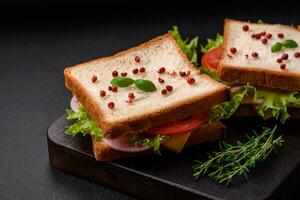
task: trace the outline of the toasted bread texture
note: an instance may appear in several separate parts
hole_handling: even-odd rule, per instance
[[[169,32],[139,46],[117,54],[113,56],[98,59],[71,67],[65,69],[64,73],[66,85],[83,105],[89,114],[103,130],[105,138],[115,138],[123,134],[142,132],[153,126],[185,118],[191,115],[204,111],[228,98],[228,87],[211,79],[205,75],[201,75],[197,69],[192,65],[186,56],[177,45],[175,40]],[[155,85],[157,89],[155,92],[143,92],[133,85],[126,87],[119,87],[117,92],[108,91],[112,78],[112,71],[116,71],[120,74],[126,72],[128,77],[135,79],[144,79],[151,80]],[[189,76],[197,81],[193,84],[187,84],[187,76],[183,77],[179,75],[179,71],[190,72]],[[173,90],[166,95],[160,93],[168,85],[173,86]],[[129,91],[135,94],[135,98],[132,103],[127,103]],[[134,74],[132,69],[139,69],[145,67],[145,72]],[[161,74],[157,72],[161,66],[165,68],[166,72]],[[106,91],[106,97],[100,97],[99,92],[101,90]],[[114,102],[115,106],[112,110],[108,106],[108,102]],[[97,76],[97,82],[92,82],[91,80],[93,76]],[[165,83],[159,83],[158,78],[162,78]],[[141,59],[138,63],[136,60],[137,56]]]
[[[249,83],[253,85],[261,86],[280,89],[291,91],[300,91],[300,59],[294,57],[294,53],[300,51],[300,47],[294,48],[282,48],[282,50],[278,52],[272,53],[270,48],[277,42],[281,42],[288,39],[293,39],[300,45],[300,31],[294,27],[277,24],[276,25],[262,24],[254,24],[226,19],[224,27],[224,37],[223,54],[218,73],[221,79],[225,81],[243,84]],[[261,33],[261,32],[272,33],[272,38],[265,44],[262,43],[261,39],[267,37],[262,35],[260,40],[251,37],[252,34]],[[286,64],[286,67],[283,71],[280,67],[281,64],[277,62],[277,59],[281,57],[284,53],[288,54],[290,59],[282,62]],[[249,31],[243,31],[243,25],[249,25]],[[277,33],[283,33],[285,38],[279,38]],[[229,50],[233,47],[237,49],[236,53],[233,53]],[[258,53],[258,57],[253,57],[252,54],[254,52]]]
[[[210,125],[206,124],[202,125],[199,130],[192,132],[186,144],[186,146],[196,145],[201,143],[214,141],[219,140],[223,138],[225,134],[225,128],[221,122],[218,121]],[[98,141],[94,138],[92,138],[93,150],[96,160],[101,161],[110,161],[119,159],[125,157],[132,157],[136,156],[153,154],[153,150],[151,149],[144,151],[136,153],[131,153],[123,152],[116,150],[112,148],[108,145]]]

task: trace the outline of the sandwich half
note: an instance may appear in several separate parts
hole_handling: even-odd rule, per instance
[[[294,27],[283,25],[255,24],[242,22],[231,20],[225,20],[224,33],[223,56],[220,65],[218,73],[221,79],[228,82],[232,82],[242,84],[249,84],[263,87],[286,90],[289,91],[300,91],[300,48],[298,44],[300,41],[300,31]],[[248,27],[247,31],[243,30],[243,27]],[[278,48],[276,50],[276,44],[278,44]]]
[[[102,58],[81,64],[66,68],[64,72],[66,86],[77,99],[80,105],[79,111],[86,112],[88,117],[99,127],[97,134],[92,134],[93,149],[96,159],[102,161],[114,160],[124,156],[132,156],[143,154],[152,153],[152,146],[158,153],[160,144],[166,148],[179,153],[184,146],[221,139],[224,133],[224,126],[218,121],[208,124],[207,119],[211,107],[228,99],[229,95],[229,88],[205,75],[201,75],[177,45],[171,33],[167,33],[138,46],[109,57]],[[79,130],[72,129],[69,133],[75,132]]]
[[[220,45],[213,49],[211,49],[202,57],[202,65],[207,68],[211,69],[216,73],[219,80],[231,86],[231,104],[231,111],[223,115],[227,118],[233,114],[239,116],[248,116],[259,115],[266,119],[272,117],[279,119],[283,124],[290,116],[295,117],[300,117],[300,95],[298,92],[300,89],[300,49],[298,45],[300,42],[300,30],[291,26],[276,24],[259,24],[226,19],[224,23],[224,38]]]

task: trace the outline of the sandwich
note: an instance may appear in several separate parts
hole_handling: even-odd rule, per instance
[[[300,33],[299,29],[289,26],[276,24],[274,25],[262,23],[262,21],[255,23],[244,22],[226,19],[224,26],[224,37],[218,34],[215,40],[209,39],[207,45],[202,47],[203,56],[201,60],[202,67],[199,69],[204,73],[209,75],[216,80],[231,86],[231,100],[220,104],[213,108],[211,114],[211,119],[226,119],[232,116],[260,116],[264,119],[273,118],[280,120],[282,124],[291,116],[296,118],[300,117],[299,106],[300,108],[300,49],[298,45],[300,42]]]
[[[229,87],[199,72],[178,45],[171,32],[170,32],[138,46],[109,57],[101,58],[64,69],[65,85],[72,93],[71,109],[67,109],[67,118],[74,122],[66,129],[66,134],[74,136],[79,133],[91,136],[93,151],[97,161],[108,161],[126,157],[156,153],[160,154],[162,149],[169,150],[180,153],[184,147],[221,139],[224,137],[224,125],[218,120],[208,124],[208,117],[212,107],[229,99]]]

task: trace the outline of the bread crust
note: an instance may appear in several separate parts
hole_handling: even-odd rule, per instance
[[[85,65],[85,63],[67,68],[64,71],[65,81],[66,87],[72,91],[72,92],[83,105],[92,118],[102,129],[106,138],[115,138],[125,134],[130,134],[145,131],[151,127],[161,124],[166,123],[180,119],[186,118],[186,117],[200,112],[206,110],[214,105],[224,101],[229,98],[229,88],[221,83],[216,82],[214,83],[220,85],[216,91],[211,91],[210,94],[200,95],[197,98],[189,99],[187,101],[172,105],[157,112],[148,113],[138,117],[129,118],[124,121],[119,121],[115,123],[110,123],[105,121],[100,106],[96,103],[79,81],[72,77],[71,72],[74,67],[81,67]],[[176,47],[181,56],[190,68],[190,70],[206,79],[210,79],[207,75],[200,75],[199,70],[196,70],[192,63],[191,64],[186,55],[181,50],[177,45],[176,42],[171,33],[166,34],[158,37],[138,46],[125,51],[121,52],[109,57],[100,58],[87,63],[96,63],[115,58],[136,50],[146,47],[161,40],[170,40]]]
[[[201,143],[214,141],[222,139],[225,135],[225,126],[220,122],[218,121],[210,125],[206,124],[205,124],[199,128],[199,130],[192,132],[185,146],[185,147],[193,145],[196,145]],[[97,161],[110,161],[115,160],[126,157],[133,157],[143,155],[148,155],[153,154],[153,150],[151,149],[145,151],[132,153],[124,152],[119,151],[111,148],[109,145],[102,143],[98,141],[94,138],[92,138],[92,142],[93,150],[95,157]]]
[[[266,87],[280,89],[290,91],[300,91],[300,74],[284,71],[274,71],[266,69],[259,69],[251,67],[246,66],[242,68],[240,67],[227,65],[225,62],[227,55],[226,51],[227,47],[227,40],[229,33],[228,27],[231,22],[237,22],[241,23],[241,22],[229,19],[225,19],[224,24],[224,36],[223,53],[222,58],[220,62],[220,66],[218,69],[218,76],[224,81],[237,83],[241,84],[245,84],[249,83],[253,85],[263,86]],[[299,29],[290,26],[282,25],[286,28],[296,30],[300,33]]]

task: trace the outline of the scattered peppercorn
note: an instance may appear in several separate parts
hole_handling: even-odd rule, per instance
[[[109,102],[108,105],[109,108],[112,109],[116,106],[115,105],[114,102]]]
[[[242,27],[243,31],[247,32],[249,30],[249,26],[247,25],[245,25]]]
[[[159,83],[164,83],[164,79],[163,79],[159,77],[158,79]]]
[[[167,90],[166,89],[162,89],[161,92],[162,95],[166,95],[167,94]]]
[[[279,33],[277,34],[279,38],[284,38],[284,34],[283,33]]]
[[[262,38],[261,42],[264,44],[266,44],[268,41],[268,39],[266,38]]]
[[[135,60],[137,63],[140,63],[141,59],[138,55],[137,57],[136,55]]]
[[[280,67],[283,71],[286,67],[286,64],[281,64]]]
[[[92,81],[94,84],[97,80],[97,76],[93,76],[91,80],[92,80]]]
[[[287,55],[286,53],[282,55],[281,59],[284,60],[288,60],[288,56],[289,58],[288,53]]]
[[[144,67],[140,67],[139,72],[140,70],[140,74],[141,73],[145,72],[146,69]]]
[[[157,70],[158,74],[159,72],[160,74],[165,73],[165,67],[161,67],[161,69],[160,67],[158,72]]]
[[[177,74],[174,69],[172,72],[168,72],[169,75],[175,76]]]
[[[258,57],[258,53],[257,52],[253,52],[252,55],[252,57],[257,58]]]
[[[237,50],[235,47],[231,47],[233,48],[230,48],[230,52],[233,54],[234,54],[238,51]]]
[[[186,76],[186,72],[183,71],[179,71],[180,76],[182,77]]]
[[[166,89],[169,93],[170,92],[173,90],[173,87],[170,85],[166,85]]]
[[[297,52],[294,54],[295,58],[299,58],[300,56],[300,52]]]
[[[264,31],[260,33],[261,36],[265,36],[266,35],[266,31]]]
[[[119,91],[117,90],[119,89],[115,86],[112,86],[112,90],[110,91],[115,92]]]
[[[113,71],[112,74],[113,77],[117,77],[118,76],[118,72],[117,71]]]
[[[255,34],[255,38],[258,39],[262,38],[261,37],[261,35],[262,34],[259,33]]]
[[[125,102],[130,104],[134,101],[131,99],[127,99],[129,100],[125,100]]]
[[[121,75],[122,77],[126,77],[127,76],[127,72],[122,72]]]
[[[190,84],[191,84],[195,83],[195,79],[191,77],[188,77],[187,79],[187,83]]]
[[[279,63],[282,63],[282,59],[278,58],[280,59],[277,59],[278,64]]]
[[[104,90],[100,90],[100,97],[105,97],[106,96],[106,92]]]
[[[112,88],[112,86],[108,86],[108,90],[111,91],[112,91],[113,86]]]
[[[130,99],[134,99],[135,97],[134,93],[130,92],[129,94],[128,92],[128,98]]]
[[[265,36],[269,39],[272,38],[272,34],[270,33],[269,33]]]
[[[136,68],[134,68],[132,71],[133,74],[136,74],[140,71]]]

